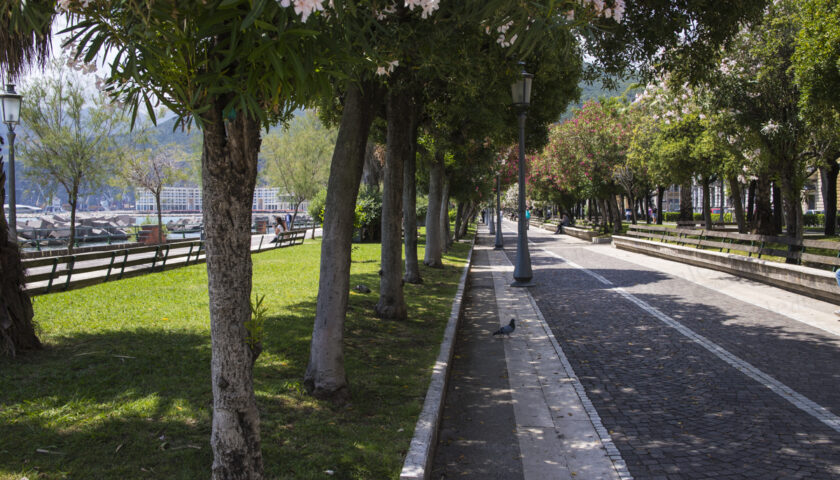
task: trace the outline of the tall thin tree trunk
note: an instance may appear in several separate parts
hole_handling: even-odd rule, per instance
[[[712,229],[711,209],[710,186],[711,182],[708,176],[702,176],[701,181],[703,195],[702,204],[704,224],[704,228],[708,230]]]
[[[610,195],[609,197],[610,201],[610,205],[609,205],[613,212],[613,217],[612,234],[620,234],[622,229],[622,212],[616,203],[616,195]]]
[[[304,379],[305,388],[315,397],[329,399],[340,403],[349,399],[349,388],[344,367],[343,346],[344,325],[350,288],[351,245],[356,201],[359,189],[368,135],[377,105],[378,93],[372,84],[359,85],[349,82],[345,103],[331,164],[324,219],[318,294],[309,361]]]
[[[729,177],[730,193],[733,204],[738,231],[740,233],[747,233],[747,227],[742,200],[741,186],[737,177],[733,175]]]
[[[442,224],[440,220],[442,207],[443,191],[444,160],[442,153],[436,153],[431,165],[429,176],[429,190],[426,229],[426,243],[424,264],[431,267],[438,268],[443,268],[442,260],[443,242]]]
[[[766,235],[774,235],[776,233],[773,221],[773,215],[771,203],[772,186],[769,177],[766,173],[760,173],[756,182],[754,224],[756,233]]]
[[[34,314],[30,298],[24,289],[25,283],[24,269],[22,265],[17,239],[11,236],[5,215],[0,215],[0,355],[15,356],[19,353],[43,348],[36,334],[33,321]],[[3,157],[0,155],[0,199],[5,199],[5,189],[6,181]]]
[[[779,186],[777,180],[772,183],[773,207],[773,234],[780,234],[785,223],[784,212],[784,207],[782,197],[781,189]]]
[[[454,240],[456,241],[460,240],[461,225],[463,221],[463,217],[465,214],[465,207],[463,202],[458,202],[456,209],[456,216],[454,234]]]
[[[720,217],[719,222],[722,227],[725,223],[726,204],[725,199],[725,180],[722,174],[720,177]]]
[[[448,251],[448,250],[452,243],[450,221],[449,215],[450,189],[451,183],[444,173],[440,216],[439,221],[441,224],[441,242],[443,246],[443,251]]]
[[[157,218],[158,222],[159,232],[158,242],[163,244],[164,239],[162,221],[161,204],[160,195],[160,191],[155,193],[155,197],[157,212]]]
[[[823,200],[825,225],[824,226],[824,233],[827,237],[836,235],[837,217],[837,178],[840,171],[840,166],[835,159],[829,161],[827,165],[820,166],[819,170],[821,179],[821,192]]]
[[[756,197],[757,180],[751,180],[748,187],[747,196],[747,205],[746,218],[750,229],[755,229],[755,211],[756,205],[755,201]]]
[[[665,190],[665,187],[659,186],[657,188],[657,204],[656,225],[662,225],[664,220],[663,203],[663,198]]]
[[[694,219],[693,213],[692,192],[692,181],[689,179],[680,186],[680,203],[679,220],[686,221],[693,221]]]
[[[68,246],[68,253],[72,254],[75,248],[76,238],[76,216],[78,200],[78,189],[74,188],[71,192],[69,202],[71,207],[70,230],[70,236]]]
[[[382,216],[382,234],[380,276],[380,298],[374,309],[379,318],[397,320],[404,320],[407,316],[407,309],[403,292],[402,265],[402,245],[403,195],[404,163],[412,152],[412,142],[411,97],[405,92],[392,90],[387,96],[387,140],[386,161],[383,173]]]
[[[260,446],[259,414],[253,388],[253,365],[261,349],[259,345],[249,346],[249,334],[245,324],[251,318],[250,301],[252,278],[252,265],[250,253],[251,208],[256,181],[258,157],[261,142],[259,121],[239,112],[233,121],[225,120],[223,109],[227,103],[227,98],[217,98],[203,118],[202,193],[204,199],[203,218],[206,235],[206,255],[212,347],[211,372],[213,399],[211,446],[214,454],[212,479],[247,479],[262,478],[263,468]]]
[[[412,120],[410,133],[411,139],[411,152],[405,160],[403,191],[403,217],[405,264],[405,272],[404,279],[406,283],[419,284],[423,282],[420,274],[418,254],[416,196],[416,166],[417,138],[419,123],[419,106],[415,104],[411,110]]]

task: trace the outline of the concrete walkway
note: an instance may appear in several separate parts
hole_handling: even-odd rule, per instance
[[[504,222],[505,249],[497,252],[485,226],[480,227],[475,250],[431,474],[427,478],[621,479],[654,480],[697,479],[840,479],[840,375],[835,367],[840,361],[840,322],[833,312],[837,306],[722,273],[631,253],[532,228],[529,232],[535,287],[510,288],[515,252],[515,223]],[[491,331],[516,317],[517,329],[509,338],[491,337]]]

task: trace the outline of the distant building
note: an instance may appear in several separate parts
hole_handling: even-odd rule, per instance
[[[161,210],[165,212],[178,211],[202,211],[202,200],[201,189],[197,187],[164,187],[161,193]],[[292,210],[294,206],[289,195],[281,194],[278,187],[256,187],[251,209],[258,211]],[[146,189],[137,189],[135,193],[136,205],[135,209],[139,212],[156,212],[155,197]],[[304,202],[299,209],[305,211],[308,202]]]

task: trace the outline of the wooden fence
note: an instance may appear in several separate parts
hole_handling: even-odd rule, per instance
[[[98,252],[25,259],[22,264],[26,270],[26,290],[31,296],[58,291],[62,291],[124,278],[186,266],[206,261],[204,240],[190,240],[173,242],[151,246],[125,248]],[[276,242],[266,239],[274,236],[259,236],[259,241],[252,237],[251,252],[256,253],[271,249],[302,244],[307,230],[294,230],[281,233]]]

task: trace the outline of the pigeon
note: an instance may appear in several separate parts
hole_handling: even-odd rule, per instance
[[[354,287],[354,291],[355,290],[361,293],[371,293],[371,289],[365,285],[363,284],[359,284]]]
[[[513,318],[512,317],[508,325],[500,328],[492,334],[494,335],[492,336],[503,334],[509,336],[515,329],[515,319]]]

